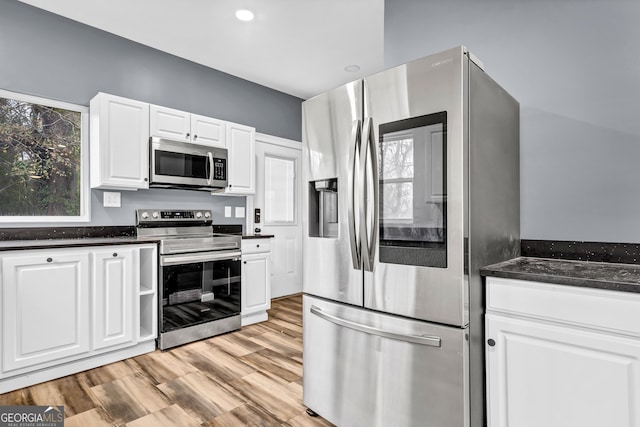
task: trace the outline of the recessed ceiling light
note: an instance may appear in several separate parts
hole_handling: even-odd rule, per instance
[[[252,21],[254,18],[254,14],[252,11],[248,10],[238,10],[235,15],[238,20],[248,22],[248,21]]]
[[[345,67],[344,70],[348,72],[356,72],[360,70],[360,66],[356,65],[357,64],[353,64]]]

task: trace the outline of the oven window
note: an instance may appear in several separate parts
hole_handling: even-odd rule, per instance
[[[379,191],[380,197],[379,216],[380,246],[379,254],[380,262],[446,268],[447,264],[446,247],[446,112],[432,114],[380,125],[379,130]]]
[[[162,332],[166,332],[181,328],[240,314],[241,282],[241,265],[239,260],[225,260],[221,261],[194,263],[162,267],[162,281],[163,285],[162,302]]]
[[[198,155],[185,154],[173,152],[157,150],[155,153],[155,174],[159,175],[192,178],[207,179],[208,160],[206,156]]]

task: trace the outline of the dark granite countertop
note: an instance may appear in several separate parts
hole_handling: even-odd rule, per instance
[[[61,239],[48,239],[26,240],[10,240],[0,241],[0,251],[37,249],[60,248],[65,248],[89,246],[102,246],[128,244],[158,243],[158,240],[148,239],[140,240],[134,236],[121,236],[119,237],[100,237]]]
[[[135,226],[99,226],[71,227],[45,227],[23,228],[0,228],[0,251],[36,249],[82,247],[87,246],[100,246],[126,244],[153,243],[158,243],[158,239],[151,239],[137,240]]]
[[[480,275],[525,280],[564,285],[584,287],[640,293],[640,265],[552,259],[529,257],[521,257],[484,267],[480,269]]]
[[[275,235],[261,234],[243,234],[242,237],[242,239],[256,239],[273,238],[274,236]]]

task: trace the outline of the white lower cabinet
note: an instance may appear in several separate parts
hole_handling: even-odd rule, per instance
[[[86,353],[90,351],[89,257],[87,253],[56,251],[42,251],[37,253],[33,252],[23,255],[14,255],[2,256],[2,373],[9,373],[17,369],[30,367],[54,360]]]
[[[270,276],[271,275],[270,264],[270,239],[246,239],[242,241],[242,266],[241,321],[242,327],[254,323],[268,320],[268,311],[271,307]]]
[[[155,350],[155,326],[158,312],[148,306],[156,303],[157,279],[157,245],[118,245],[75,248],[46,249],[0,252],[2,303],[2,335],[0,339],[2,360],[0,372],[0,393],[59,377]]]
[[[134,273],[133,269],[134,257],[134,249],[114,248],[96,250],[92,252],[93,296],[93,349],[100,349],[130,343],[134,340],[134,300],[137,292],[134,286]]]
[[[487,278],[486,344],[488,421],[490,427],[564,427],[568,426],[595,427],[607,426],[640,427],[640,322],[640,299],[638,294],[582,288],[506,279]]]

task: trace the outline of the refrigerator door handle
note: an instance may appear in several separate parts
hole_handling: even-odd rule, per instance
[[[366,271],[373,271],[375,255],[376,244],[378,237],[379,205],[378,173],[377,150],[377,146],[373,129],[373,119],[369,117],[365,119],[363,130],[363,137],[364,145],[362,148],[362,159],[361,163],[365,172],[363,182],[364,191],[365,195],[363,205],[366,205],[370,195],[372,192],[373,202],[372,206],[373,220],[370,228],[368,226],[366,212],[364,208],[361,217],[364,251],[364,267]],[[370,176],[366,175],[370,170]],[[369,187],[370,182],[373,188]]]
[[[361,138],[361,120],[356,120],[353,124],[352,131],[353,153],[352,164],[348,174],[349,184],[348,223],[349,221],[349,239],[353,265],[354,269],[361,270],[361,240],[359,227],[356,227],[355,207],[357,187],[357,181],[360,175],[359,170],[358,156],[360,155],[362,139]]]
[[[310,309],[311,313],[321,318],[337,325],[345,327],[371,335],[375,335],[400,341],[410,342],[418,344],[436,347],[441,347],[441,337],[430,335],[420,335],[404,334],[392,332],[347,320],[322,311],[322,309],[314,305],[312,305]]]

